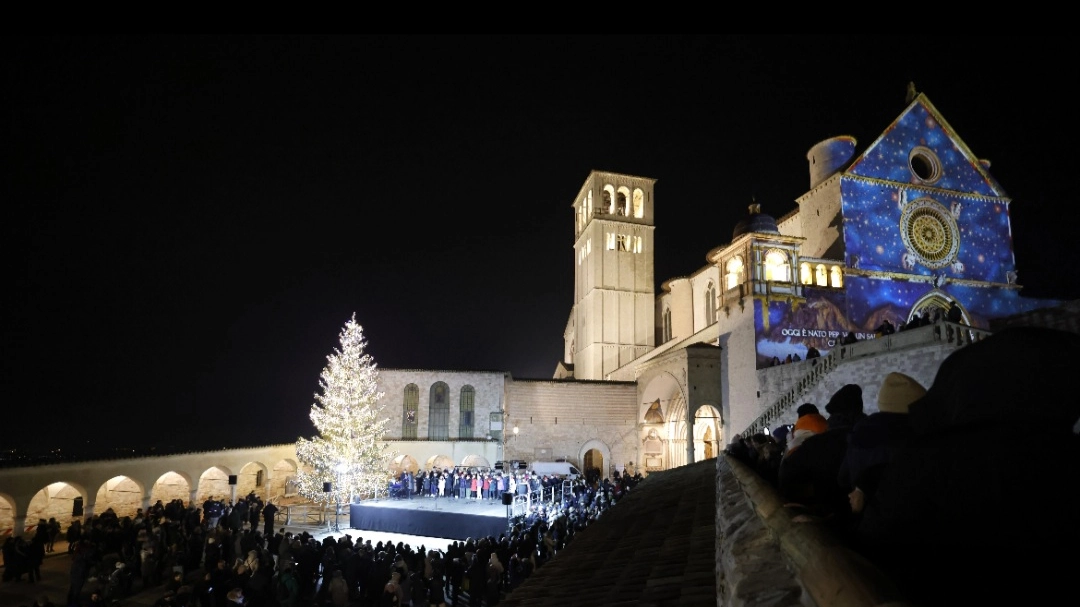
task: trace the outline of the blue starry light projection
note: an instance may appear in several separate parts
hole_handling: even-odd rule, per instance
[[[844,262],[848,269],[842,290],[803,286],[803,298],[755,300],[755,327],[759,368],[769,365],[774,356],[783,361],[789,353],[804,358],[808,347],[815,346],[824,356],[848,330],[861,339],[874,339],[876,330],[886,318],[897,328],[932,302],[958,301],[970,325],[987,329],[991,320],[1063,302],[1025,299],[1011,283],[1016,274],[1008,201],[1005,192],[923,97],[919,98],[842,175],[840,184]]]

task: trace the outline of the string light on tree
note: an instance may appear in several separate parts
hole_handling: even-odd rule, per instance
[[[316,394],[309,416],[319,434],[311,439],[299,438],[295,447],[301,465],[297,480],[298,492],[309,499],[327,503],[350,503],[353,497],[369,498],[386,489],[390,461],[395,455],[383,440],[389,420],[379,403],[383,393],[378,390],[378,370],[373,357],[365,353],[367,343],[354,314],[340,332],[340,345],[327,359],[327,365],[320,374],[320,393]],[[324,483],[331,483],[331,492],[324,492]]]

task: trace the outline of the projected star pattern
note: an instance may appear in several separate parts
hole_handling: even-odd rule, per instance
[[[769,301],[767,320],[761,302],[755,302],[758,365],[767,365],[774,355],[781,359],[794,352],[805,358],[806,347],[812,344],[824,354],[836,344],[836,336],[852,329],[869,338],[884,317],[897,326],[909,318],[932,292],[960,302],[973,326],[987,327],[990,319],[1029,311],[1053,302],[1024,300],[1016,289],[987,284],[975,285],[952,282],[958,279],[1000,284],[1008,283],[1008,274],[1016,270],[1012,245],[1009,209],[1003,200],[986,200],[1006,196],[992,177],[976,168],[977,159],[967,157],[954,134],[948,131],[924,104],[915,104],[850,168],[849,173],[876,179],[872,181],[844,177],[841,186],[846,264],[854,269],[916,275],[920,280],[847,275],[843,292],[804,287],[805,300],[794,311],[787,301]],[[957,254],[945,267],[929,268],[908,252],[901,234],[901,217],[904,206],[919,198],[934,200],[943,214],[954,217],[960,242]],[[904,187],[908,184],[921,184],[911,171],[908,154],[918,145],[929,149],[937,156],[942,174],[931,189]],[[805,311],[831,308],[831,314]],[[941,189],[956,190],[956,194],[944,193]]]

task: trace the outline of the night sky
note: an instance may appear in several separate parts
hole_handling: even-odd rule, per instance
[[[1063,39],[791,37],[281,37],[85,38],[7,37],[4,66],[5,262],[11,276],[4,316],[5,421],[0,447],[99,449],[118,446],[204,449],[288,442],[313,433],[308,415],[321,371],[344,323],[355,313],[379,367],[508,371],[518,378],[551,378],[563,349],[561,337],[573,302],[573,198],[592,169],[656,177],[656,279],[658,284],[702,267],[707,251],[730,241],[732,229],[754,199],[776,218],[790,211],[810,184],[806,152],[822,138],[852,134],[863,151],[904,109],[908,81],[926,95],[1014,200],[1011,211],[1019,280],[1028,295],[1077,299],[1080,274],[1073,244],[1076,221],[1071,145],[1075,138],[1072,50]]]

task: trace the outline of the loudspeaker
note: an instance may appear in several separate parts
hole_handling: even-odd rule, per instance
[[[72,516],[83,516],[83,499],[80,495],[73,500],[73,507]]]
[[[502,505],[512,505],[513,501],[513,494],[509,492],[503,492],[502,495]]]
[[[323,485],[323,492],[324,492],[328,493],[332,491],[332,483],[330,482],[324,482]]]
[[[237,483],[237,475],[229,475],[228,478],[228,484],[231,485],[236,485]]]

